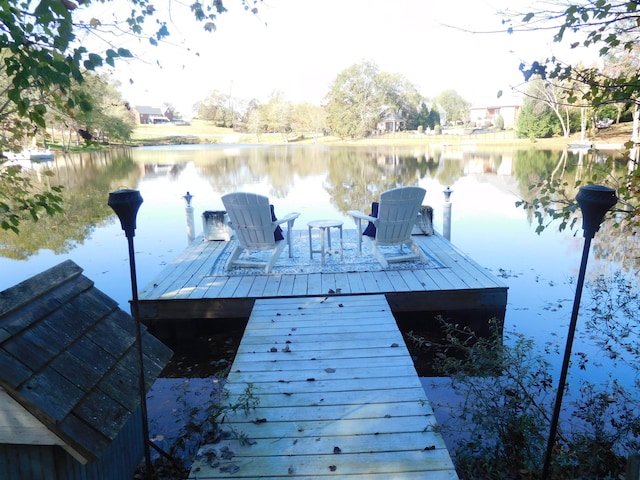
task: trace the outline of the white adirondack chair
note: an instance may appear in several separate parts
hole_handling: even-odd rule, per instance
[[[291,231],[295,220],[301,214],[297,213],[291,213],[277,220],[272,220],[272,210],[267,197],[253,193],[235,192],[222,196],[222,201],[230,220],[230,225],[235,231],[238,244],[225,265],[225,272],[234,267],[264,267],[265,273],[269,273],[280,255],[285,245],[284,240],[276,240],[275,234],[281,224],[287,223],[287,233],[289,252],[289,257],[293,256]],[[244,250],[253,251],[274,250],[267,262],[239,259]]]
[[[422,188],[409,186],[391,189],[381,193],[377,217],[367,215],[360,211],[352,210],[348,212],[354,219],[358,228],[359,248],[361,253],[363,237],[369,241],[373,253],[383,268],[387,268],[389,263],[406,261],[419,260],[426,263],[427,259],[418,245],[413,241],[411,233],[417,221],[426,190]],[[362,226],[363,219],[371,222],[375,227],[375,236],[363,235]],[[382,246],[400,246],[399,256],[386,256],[380,248]],[[402,246],[407,245],[411,252],[403,252]]]

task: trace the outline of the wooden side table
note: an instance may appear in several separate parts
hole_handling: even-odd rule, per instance
[[[308,222],[309,234],[309,238],[310,258],[313,259],[313,253],[321,253],[321,263],[325,265],[325,255],[327,251],[325,248],[325,230],[327,235],[328,250],[331,250],[331,228],[336,228],[339,230],[340,240],[340,258],[343,259],[343,234],[342,230],[343,222],[338,220],[332,220],[324,219],[322,220],[317,220]],[[312,233],[312,228],[318,228],[320,231],[321,241],[321,245],[319,250],[313,248]]]

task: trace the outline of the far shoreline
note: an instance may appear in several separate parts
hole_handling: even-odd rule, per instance
[[[234,131],[229,128],[216,127],[202,121],[194,121],[194,125],[184,126],[162,125],[141,125],[135,132],[128,146],[150,146],[202,144],[277,145],[308,145],[364,147],[379,146],[412,146],[427,145],[464,148],[483,147],[495,148],[516,147],[527,149],[563,150],[569,148],[569,143],[581,141],[580,134],[573,134],[569,138],[561,137],[534,139],[516,138],[513,130],[485,130],[462,135],[453,134],[430,135],[407,131],[356,139],[341,139],[337,137],[310,134],[300,135],[290,134],[285,136],[279,133],[254,135]],[[594,144],[596,149],[609,150],[625,150],[625,144],[631,140],[632,122],[612,125],[609,129],[598,130],[593,136],[588,137],[588,141]]]

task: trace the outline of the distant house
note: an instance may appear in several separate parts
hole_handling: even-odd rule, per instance
[[[381,117],[376,126],[376,131],[378,134],[391,133],[407,129],[406,128],[406,120],[399,114],[386,109],[382,114]]]
[[[138,355],[134,319],[118,307],[116,302],[99,291],[74,262],[67,261],[0,293],[0,477],[4,479],[29,480],[110,480],[130,479],[144,457],[144,443],[140,403]],[[171,357],[171,351],[143,328],[145,382],[147,391]]]
[[[498,116],[502,116],[505,128],[513,128],[516,123],[519,111],[522,106],[522,99],[513,97],[504,98],[502,97],[493,101],[484,103],[479,103],[471,107],[470,112],[470,121],[475,123],[480,126],[487,124],[494,125]]]
[[[150,124],[167,123],[171,120],[164,114],[160,108],[151,107],[147,106],[137,106],[133,108],[137,112],[140,124]]]

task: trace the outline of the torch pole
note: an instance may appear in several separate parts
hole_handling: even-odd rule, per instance
[[[600,227],[605,215],[617,202],[617,197],[614,189],[605,186],[595,185],[581,186],[576,198],[577,202],[582,212],[583,222],[582,227],[585,240],[576,288],[573,306],[560,375],[559,381],[546,449],[542,473],[542,480],[546,480],[548,478],[553,450],[556,440],[557,430],[572,350],[586,270],[591,241]]]
[[[129,190],[125,189],[109,193],[108,204],[118,216],[128,242],[131,286],[132,290],[132,297],[131,310],[135,325],[137,354],[138,352],[139,386],[142,432],[146,467],[145,478],[151,480],[152,476],[152,466],[150,453],[148,419],[147,413],[144,356],[142,342],[142,334],[139,316],[139,306],[134,245],[133,238],[135,234],[137,212],[143,200],[138,190]]]
[[[138,294],[133,237],[128,236],[129,257],[132,292],[132,314],[135,321],[136,333],[136,342],[138,355],[139,371],[139,384],[140,400],[142,420],[142,429],[144,444],[144,448],[146,472],[146,478],[151,479],[152,466],[149,443],[149,434],[145,379],[144,360],[142,341],[142,335],[139,317],[139,309]]]
[[[571,357],[573,341],[575,334],[580,303],[581,299],[585,276],[589,252],[591,242],[591,238],[587,237],[585,239],[574,300],[563,360],[553,414],[551,420],[550,431],[547,443],[542,476],[543,480],[547,479],[549,471],[558,425],[566,382],[567,375]]]

